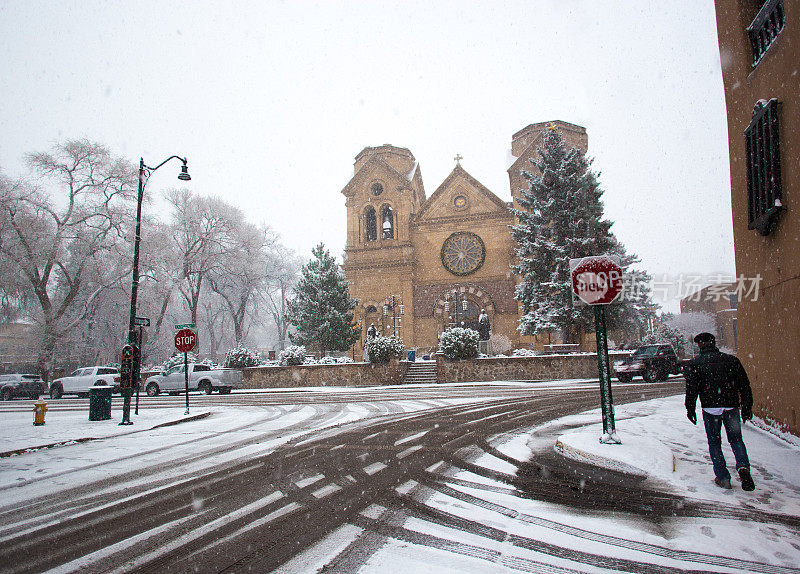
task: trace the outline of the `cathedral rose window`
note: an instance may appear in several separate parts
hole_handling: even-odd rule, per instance
[[[483,240],[476,234],[468,232],[457,232],[449,236],[445,241],[441,250],[441,257],[442,263],[447,270],[456,275],[468,275],[481,267],[485,259],[486,251]]]

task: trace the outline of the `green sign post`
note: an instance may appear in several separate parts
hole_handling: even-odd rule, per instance
[[[594,307],[596,341],[603,424],[603,434],[599,442],[620,445],[621,441],[616,434],[611,383],[611,373],[608,349],[605,313],[605,306],[613,302],[621,294],[623,284],[622,275],[623,271],[617,257],[601,256],[570,260],[571,275],[573,292],[581,301]]]
[[[600,382],[601,406],[604,433],[601,442],[620,443],[616,435],[611,381],[610,364],[608,353],[607,337],[604,304],[594,306],[596,340],[597,344],[597,356]]]

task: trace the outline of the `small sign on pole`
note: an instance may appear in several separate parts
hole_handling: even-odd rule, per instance
[[[185,394],[186,402],[186,410],[185,414],[189,415],[189,381],[188,358],[188,353],[196,346],[197,340],[197,336],[194,323],[175,325],[177,331],[174,338],[175,347],[177,351],[184,353]]]
[[[196,332],[194,330],[187,328],[182,328],[175,334],[174,341],[176,350],[180,352],[187,353],[191,351],[196,346],[197,338]]]
[[[571,279],[573,293],[579,301],[594,307],[596,339],[601,398],[601,407],[604,431],[600,443],[620,444],[621,440],[616,436],[607,338],[605,314],[605,306],[616,300],[623,290],[623,270],[618,256],[594,256],[577,259],[570,259]]]

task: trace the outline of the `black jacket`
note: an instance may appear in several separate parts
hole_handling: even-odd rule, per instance
[[[734,356],[722,352],[716,347],[702,349],[697,357],[687,362],[683,368],[683,372],[686,382],[686,392],[685,405],[688,411],[694,412],[697,398],[699,395],[702,408],[727,407],[741,407],[744,412],[752,412],[753,397],[748,377],[739,359]]]

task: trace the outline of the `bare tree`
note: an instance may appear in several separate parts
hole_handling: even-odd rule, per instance
[[[24,280],[36,303],[36,318],[41,329],[37,363],[43,374],[48,377],[57,341],[75,328],[90,312],[97,298],[113,285],[118,284],[127,271],[120,273],[120,269],[105,269],[95,265],[124,239],[123,223],[136,189],[136,172],[130,163],[112,156],[104,146],[84,140],[68,140],[54,147],[51,153],[30,153],[26,159],[33,172],[43,181],[55,185],[54,197],[38,186],[28,183],[18,183],[4,193],[0,247],[4,263],[9,263]]]
[[[203,320],[202,325],[202,331],[207,337],[209,345],[209,355],[214,361],[224,343],[226,337],[227,325],[226,318],[227,314],[223,303],[217,294],[211,296],[204,297],[200,306]]]
[[[168,199],[172,205],[173,212],[172,217],[173,246],[181,260],[179,291],[186,305],[193,323],[197,323],[198,307],[203,289],[210,275],[216,268],[221,266],[226,255],[233,251],[233,234],[231,230],[233,220],[230,216],[231,207],[217,198],[207,198],[194,195],[186,189],[169,191]]]
[[[266,301],[277,330],[280,350],[284,349],[284,343],[288,337],[288,331],[290,324],[286,316],[288,301],[299,278],[299,273],[303,263],[302,259],[296,256],[294,252],[280,245],[276,245],[270,254],[267,262],[266,273],[267,288],[265,292]]]
[[[231,236],[231,249],[220,264],[209,275],[209,286],[222,300],[232,321],[234,332],[234,347],[240,346],[245,338],[247,321],[256,319],[258,311],[258,305],[266,286],[265,270],[269,256],[276,243],[276,237],[265,227],[257,227],[245,221],[240,210],[231,207],[229,215],[237,218],[235,224],[230,226]]]
[[[159,360],[171,354],[174,349],[171,334],[172,324],[185,322],[185,315],[176,309],[175,299],[179,291],[179,285],[182,280],[182,259],[173,247],[173,234],[170,226],[151,217],[143,218],[142,229],[148,229],[141,242],[139,308],[142,314],[150,319],[150,327],[147,328],[148,336],[142,350],[143,360]]]

